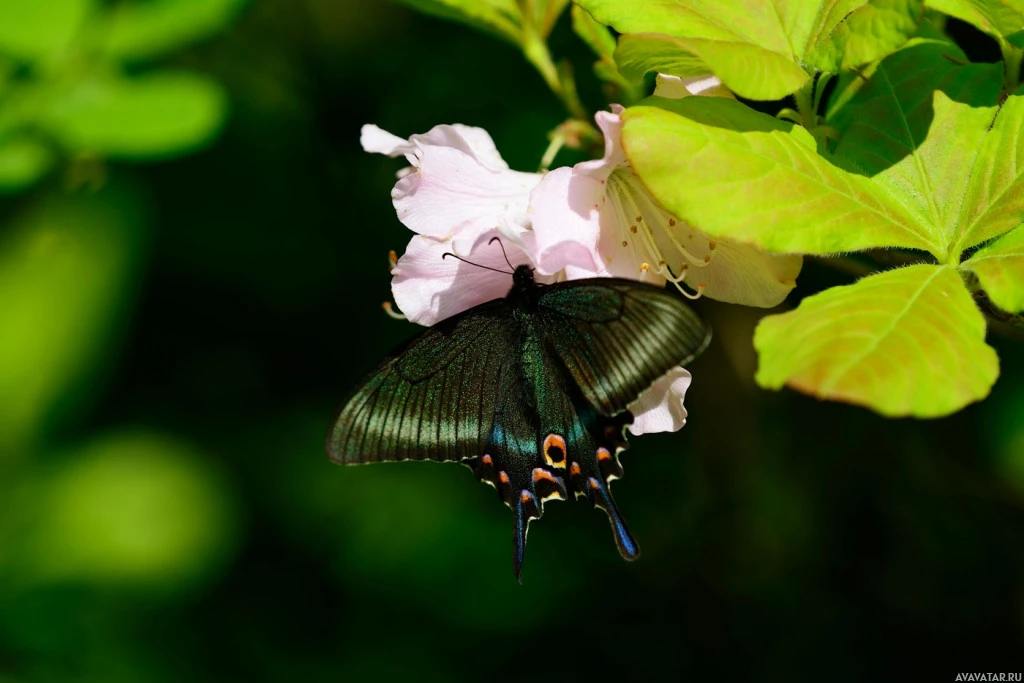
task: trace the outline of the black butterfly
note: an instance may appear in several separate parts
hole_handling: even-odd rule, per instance
[[[513,558],[515,575],[520,581],[529,521],[541,516],[545,500],[566,498],[568,489],[607,511],[620,554],[629,561],[640,554],[610,494],[609,483],[623,474],[617,455],[627,447],[624,428],[634,420],[626,407],[663,374],[697,356],[710,341],[710,328],[679,297],[661,288],[623,279],[595,278],[543,285],[536,282],[531,267],[522,264],[514,269],[512,287],[505,298],[484,303],[437,323],[384,360],[341,404],[326,439],[329,459],[342,464],[403,460],[459,461],[469,466],[481,480],[494,486],[514,514]]]

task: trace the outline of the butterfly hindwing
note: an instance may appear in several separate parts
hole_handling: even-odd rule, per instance
[[[621,412],[657,379],[674,367],[690,361],[705,348],[710,339],[710,330],[700,317],[675,295],[663,289],[640,283],[608,279],[592,279],[561,283],[544,288],[538,300],[538,315],[552,344],[586,398],[603,414],[611,416]]]

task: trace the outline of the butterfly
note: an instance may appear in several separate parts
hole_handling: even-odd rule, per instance
[[[541,517],[546,500],[567,498],[569,491],[607,512],[620,554],[629,561],[640,553],[610,493],[609,483],[624,474],[617,457],[627,446],[624,429],[634,420],[627,406],[668,371],[695,358],[710,343],[710,327],[675,294],[651,285],[624,279],[591,278],[546,285],[537,282],[529,265],[515,266],[508,296],[483,303],[432,326],[383,360],[344,400],[333,419],[326,440],[326,453],[335,463],[348,464],[404,460],[456,461],[468,465],[478,478],[496,488],[502,501],[513,510],[513,570],[520,583],[529,522]]]

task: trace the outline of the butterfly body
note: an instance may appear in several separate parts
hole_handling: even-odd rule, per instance
[[[529,521],[541,517],[546,500],[584,497],[607,512],[622,557],[633,560],[640,553],[611,496],[608,483],[623,475],[617,456],[627,445],[623,430],[634,419],[626,407],[659,377],[699,353],[709,341],[710,330],[683,302],[665,290],[627,280],[589,279],[546,285],[536,284],[530,267],[518,266],[508,296],[475,307],[434,325],[383,361],[342,404],[331,426],[326,445],[330,459],[345,464],[411,459],[458,461],[470,466],[479,479],[494,486],[514,514],[513,557],[515,575],[520,579]]]

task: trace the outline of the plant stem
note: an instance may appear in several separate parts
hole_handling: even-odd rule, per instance
[[[811,75],[801,88],[794,93],[798,113],[799,111],[801,125],[810,132],[817,126],[817,113],[814,107],[814,94],[815,78]]]
[[[1015,46],[1006,41],[1001,41],[1001,48],[1004,64],[1004,89],[1007,94],[1013,94],[1021,83],[1021,68],[1024,61],[1024,49]]]
[[[585,121],[589,118],[586,111],[578,97],[574,83],[569,87],[565,87],[559,76],[559,71],[554,62],[546,43],[537,32],[535,27],[524,16],[524,24],[522,30],[522,48],[524,56],[538,71],[550,89],[562,102],[572,117]]]

